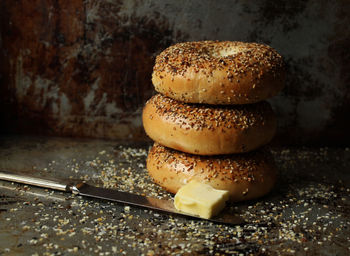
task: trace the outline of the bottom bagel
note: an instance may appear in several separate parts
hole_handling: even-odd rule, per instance
[[[175,194],[181,187],[191,180],[195,180],[201,182],[211,185],[214,189],[228,190],[230,194],[230,201],[235,202],[253,199],[260,197],[268,193],[274,185],[276,180],[277,172],[272,155],[267,150],[259,150],[242,154],[238,154],[214,156],[201,156],[185,153],[170,149],[155,143],[149,152],[147,159],[147,169],[150,175],[156,183],[168,191]]]

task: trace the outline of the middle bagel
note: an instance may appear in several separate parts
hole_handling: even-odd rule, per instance
[[[253,104],[246,105],[218,106],[198,104],[188,104],[157,94],[148,101],[144,107],[142,116],[144,128],[148,136],[155,141],[165,146],[184,152],[200,155],[216,155],[248,152],[268,143],[273,137],[276,131],[277,123],[275,115],[269,103],[265,101]]]

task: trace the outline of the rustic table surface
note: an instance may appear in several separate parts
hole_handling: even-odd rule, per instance
[[[279,180],[274,190],[267,196],[259,200],[240,203],[228,207],[246,220],[245,224],[234,226],[228,226],[176,216],[169,215],[101,200],[88,199],[66,193],[0,181],[0,255],[162,255],[258,255],[350,255],[350,148],[311,148],[271,147],[280,172]],[[43,177],[83,179],[91,184],[171,200],[173,196],[165,192],[151,181],[145,168],[145,160],[150,145],[111,141],[45,137],[9,136],[1,136],[0,141],[0,169],[10,171],[22,172]]]

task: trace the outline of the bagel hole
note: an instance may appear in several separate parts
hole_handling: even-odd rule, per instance
[[[235,55],[240,51],[237,49],[233,49],[233,48],[231,49],[225,49],[218,52],[218,57],[225,57]]]

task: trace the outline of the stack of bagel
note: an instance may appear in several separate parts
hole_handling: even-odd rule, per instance
[[[265,100],[277,94],[283,87],[285,74],[282,57],[272,48],[263,44],[222,41],[202,41],[175,44],[166,49],[157,56],[152,76],[153,85],[158,93],[146,102],[142,116],[144,128],[149,137],[155,142],[148,155],[147,166],[149,174],[155,182],[171,193],[176,193],[180,188],[191,180],[195,180],[208,184],[217,189],[229,190],[231,202],[253,199],[264,195],[271,190],[276,180],[276,170],[272,156],[263,146],[269,143],[275,134],[277,125],[276,117],[269,103]]]

